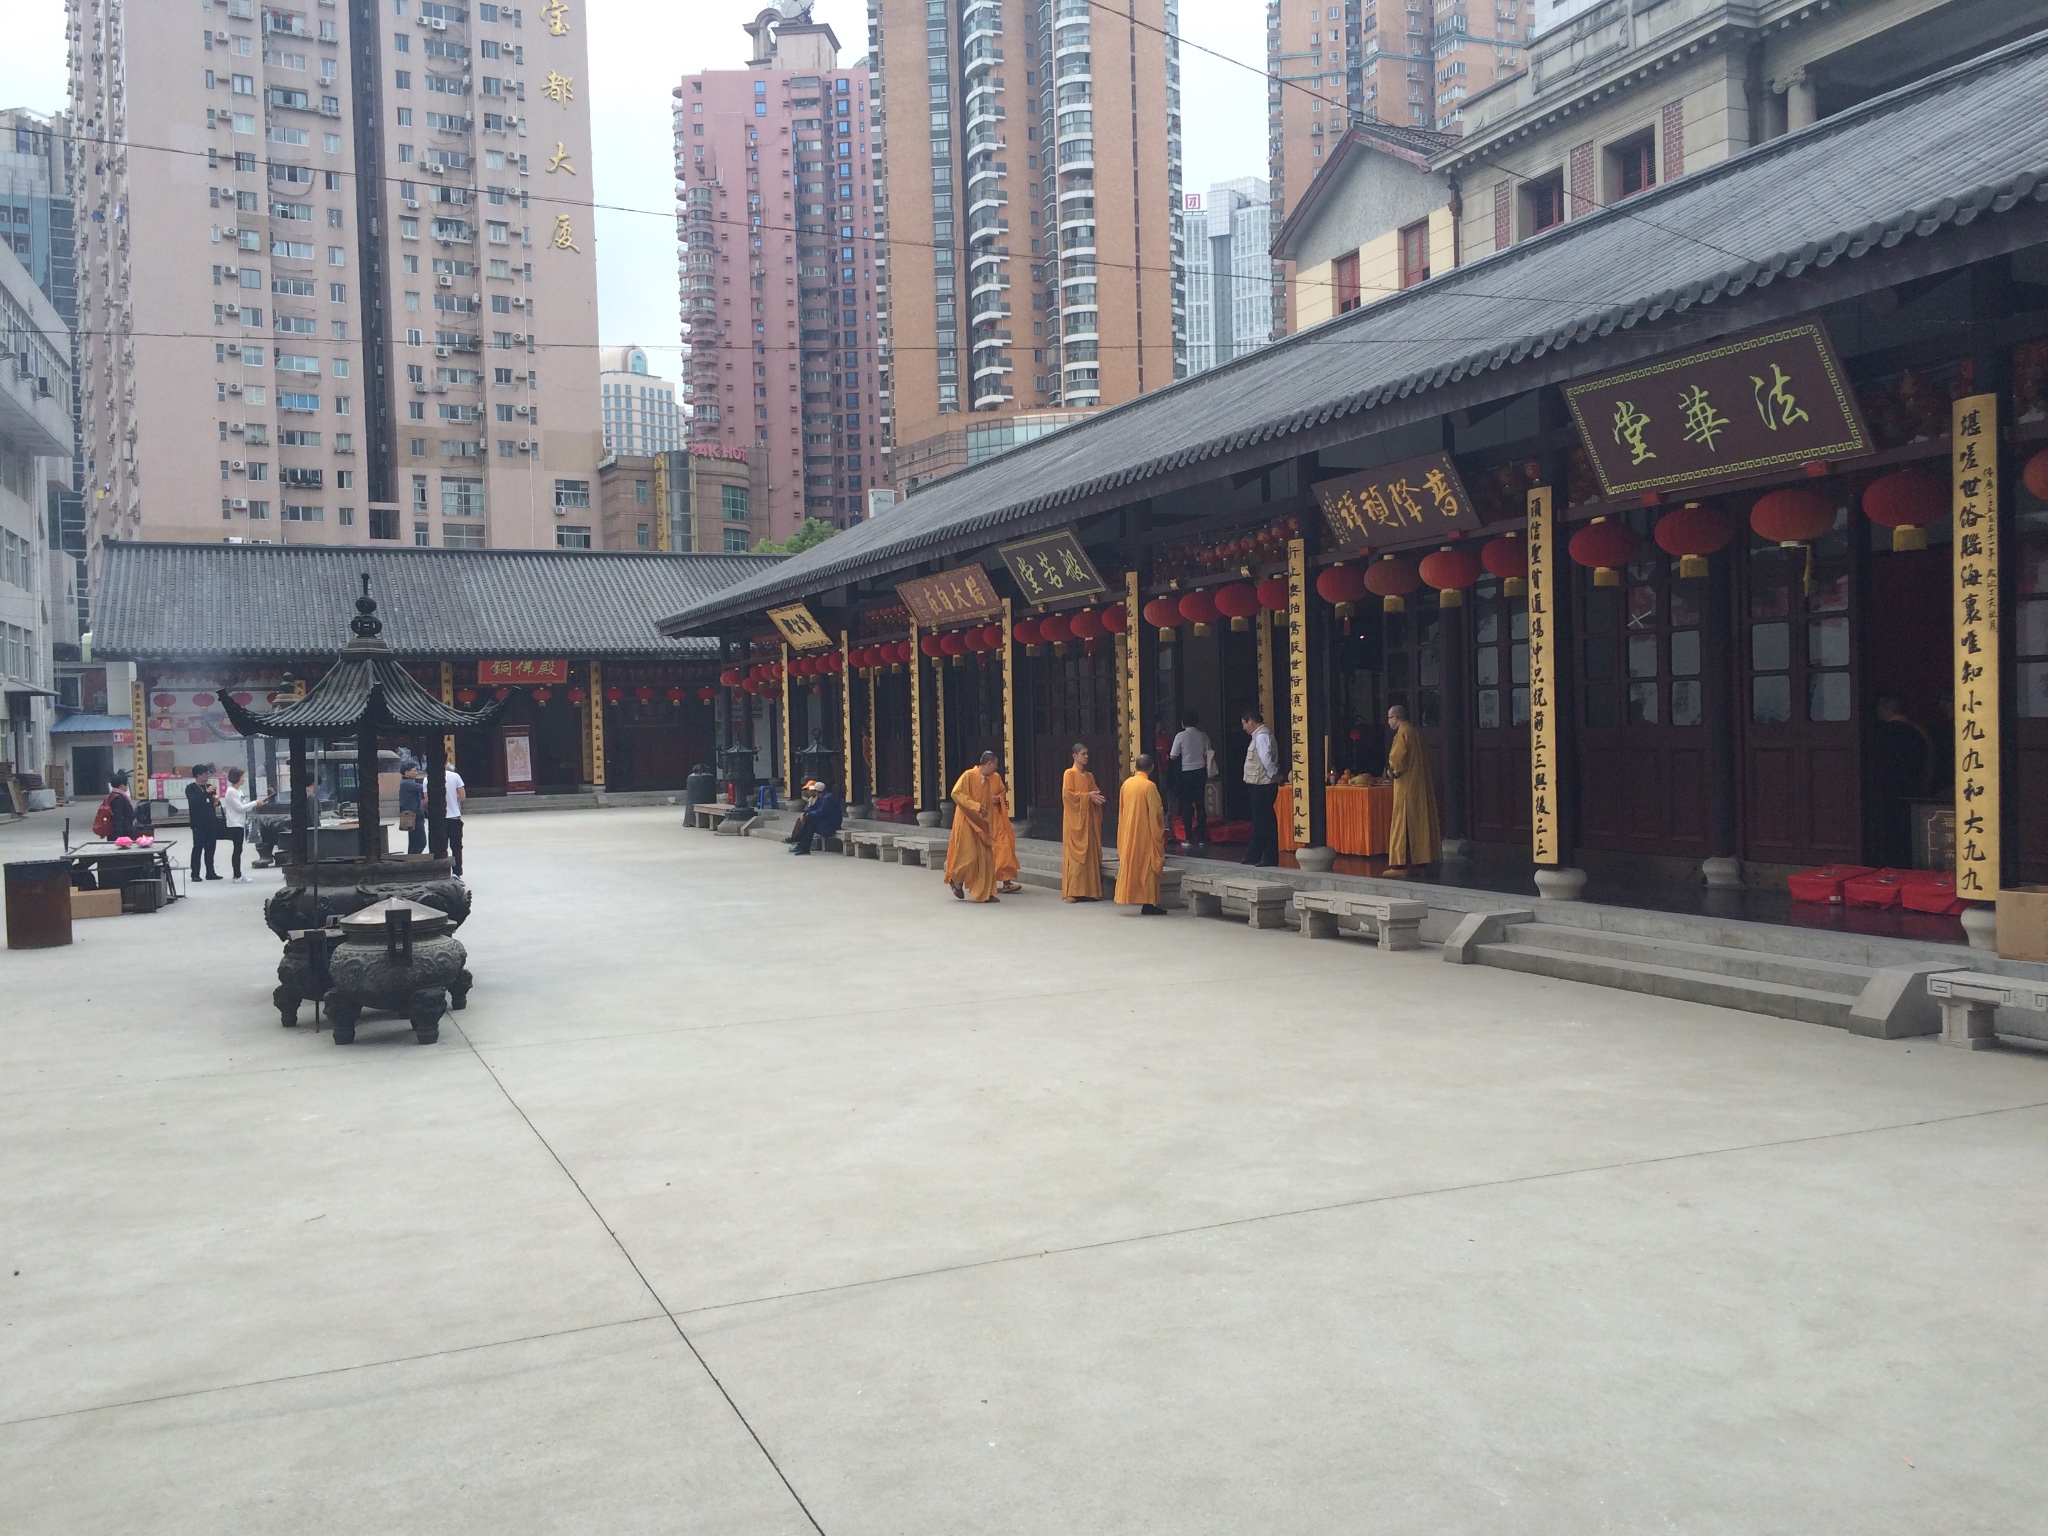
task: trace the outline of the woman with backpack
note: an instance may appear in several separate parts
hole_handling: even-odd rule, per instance
[[[129,772],[123,770],[111,775],[108,793],[95,814],[92,829],[95,837],[104,840],[134,836],[136,824],[135,805],[128,792]]]

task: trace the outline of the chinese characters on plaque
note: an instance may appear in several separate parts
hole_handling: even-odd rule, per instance
[[[827,648],[834,642],[818,623],[805,604],[797,603],[767,610],[767,614],[787,643],[800,650],[817,650]]]
[[[477,681],[481,685],[491,686],[516,685],[565,685],[568,681],[567,660],[483,660],[478,663]]]
[[[1553,705],[1556,674],[1555,618],[1557,551],[1551,487],[1536,487],[1527,493],[1527,615],[1529,650],[1529,734],[1533,861],[1540,866],[1556,866],[1561,858],[1556,767],[1558,760],[1558,723]]]
[[[1307,591],[1308,587],[1305,540],[1293,539],[1288,542],[1287,573],[1288,654],[1288,687],[1291,757],[1287,775],[1292,803],[1293,841],[1298,848],[1311,845],[1308,694],[1309,678]]]
[[[1861,456],[1872,446],[1824,328],[1816,321],[1773,329],[1566,387],[1567,400],[1606,499],[1683,486],[1691,488],[1792,464]]]
[[[1995,902],[2000,888],[2000,647],[1998,507],[1998,400],[1992,393],[1956,399],[1952,408],[1952,488],[1955,662],[1955,888],[1958,899]]]
[[[998,553],[1027,602],[1037,605],[1103,594],[1108,588],[1071,529],[1000,547]]]
[[[991,617],[1001,612],[1001,603],[983,566],[971,564],[930,576],[917,578],[896,585],[897,592],[915,620],[924,628],[940,628],[977,618]]]
[[[1439,452],[1318,483],[1313,489],[1332,535],[1346,550],[1425,541],[1455,530],[1477,530],[1481,522],[1449,454]]]

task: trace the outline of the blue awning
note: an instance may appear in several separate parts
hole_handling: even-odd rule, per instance
[[[51,726],[51,734],[90,734],[133,730],[132,717],[103,714],[74,714],[61,719]]]

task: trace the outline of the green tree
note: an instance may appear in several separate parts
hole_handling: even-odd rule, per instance
[[[757,541],[753,553],[795,555],[821,544],[835,535],[838,529],[823,519],[808,516],[799,528],[785,541],[779,543],[766,540]]]

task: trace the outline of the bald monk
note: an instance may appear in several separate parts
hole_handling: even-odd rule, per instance
[[[1018,879],[1020,871],[1018,862],[1015,830],[1011,821],[1006,782],[1000,771],[991,772],[988,784],[993,797],[990,823],[992,850],[995,863],[995,876],[1000,894],[1015,894],[1024,890]]]
[[[1418,728],[1409,721],[1405,707],[1397,704],[1388,708],[1387,723],[1392,739],[1388,762],[1388,776],[1394,788],[1388,851],[1388,873],[1405,877],[1413,867],[1435,863],[1441,856],[1440,830],[1426,747]]]
[[[970,893],[977,904],[997,901],[995,869],[990,818],[994,797],[988,783],[995,770],[995,754],[984,752],[978,764],[962,773],[951,789],[955,812],[943,878],[957,899],[967,899]]]
[[[1061,884],[1063,900],[1070,903],[1101,899],[1101,819],[1105,799],[1089,769],[1090,753],[1085,745],[1076,743],[1072,749],[1072,765],[1064,774],[1062,788],[1063,812],[1063,850]]]
[[[1166,915],[1158,900],[1165,855],[1166,820],[1160,793],[1150,774],[1155,762],[1151,754],[1140,753],[1135,760],[1135,772],[1124,782],[1120,794],[1119,825],[1119,866],[1114,899],[1119,904],[1139,906],[1142,915]]]

